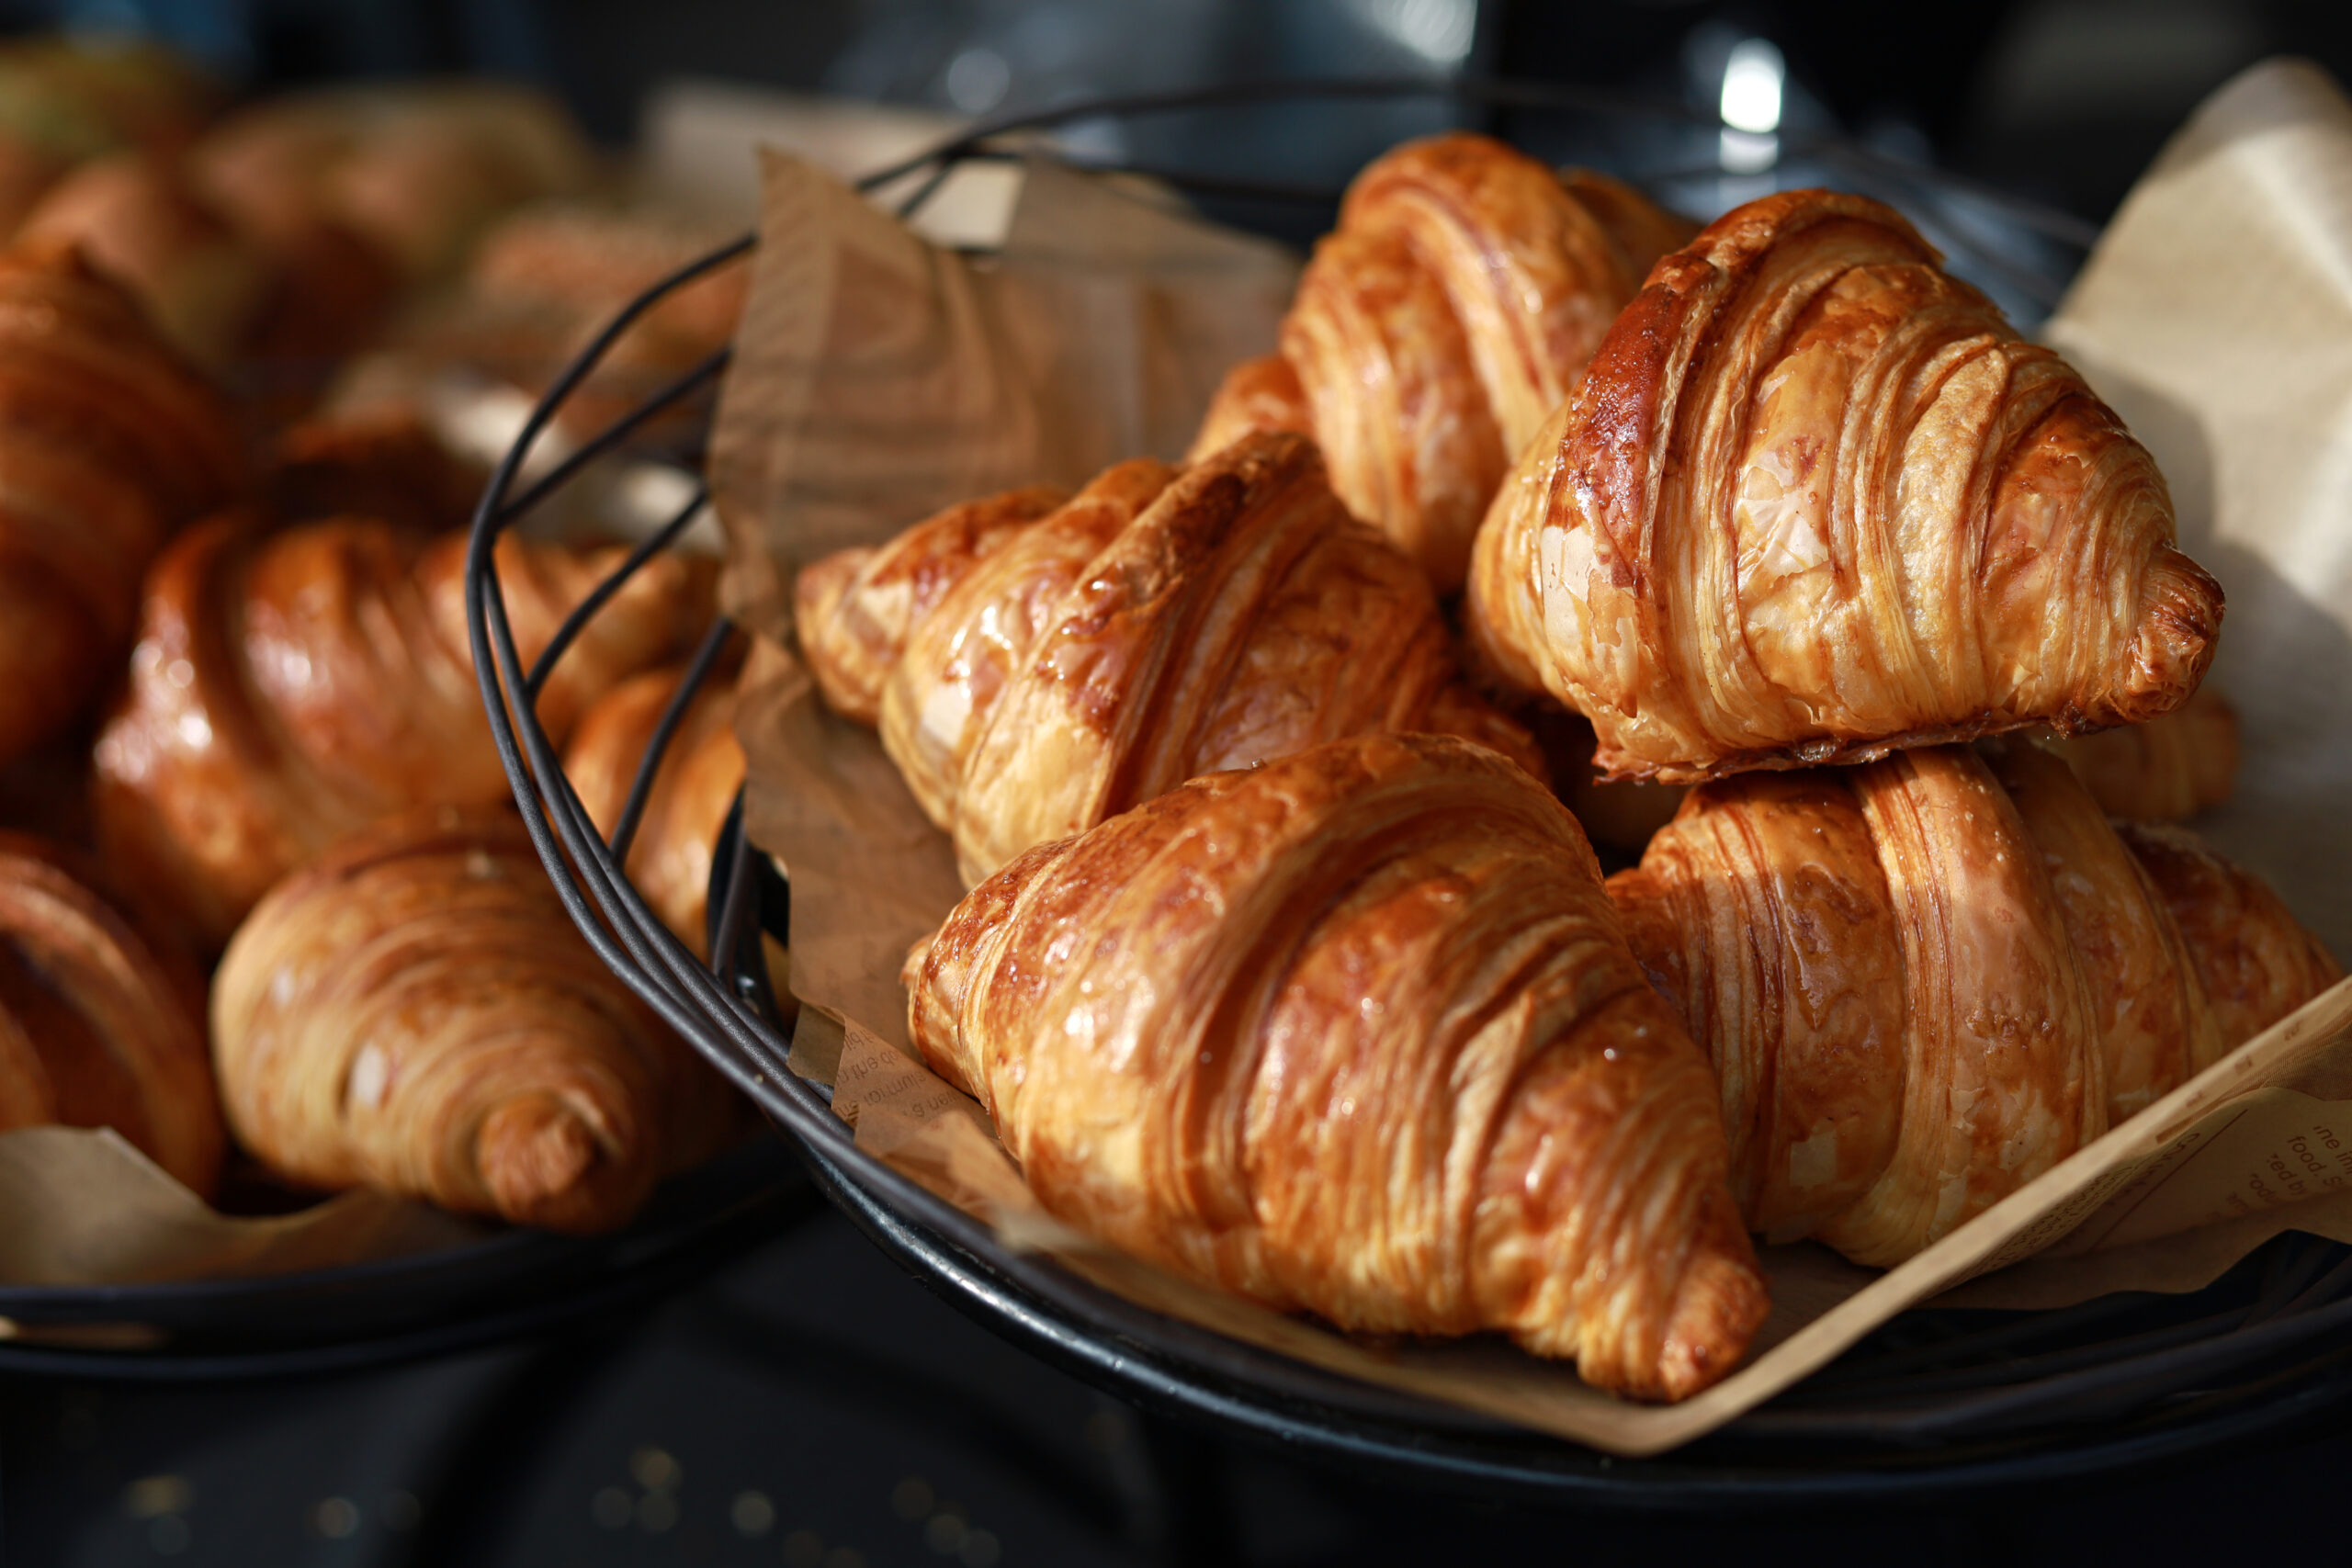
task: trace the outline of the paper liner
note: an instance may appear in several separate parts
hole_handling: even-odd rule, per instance
[[[283,1273],[328,1268],[464,1245],[488,1234],[488,1226],[413,1201],[370,1191],[346,1192],[290,1214],[239,1218],[220,1214],[112,1131],[37,1125],[0,1135],[0,1282],[12,1286],[130,1285]],[[13,1337],[34,1337],[45,1330],[28,1325],[10,1330]]]
[[[1654,1454],[1702,1435],[1800,1380],[1907,1306],[2053,1307],[2119,1290],[2194,1290],[2287,1227],[2352,1242],[2352,981],[2348,981],[1896,1269],[1866,1270],[1811,1244],[1764,1250],[1776,1308],[1740,1371],[1679,1406],[1621,1402],[1492,1337],[1453,1344],[1369,1345],[1179,1280],[1106,1250],[1041,1213],[977,1106],[915,1061],[907,1047],[899,964],[962,895],[948,840],[925,820],[873,734],[827,713],[792,656],[769,642],[752,660],[737,719],[749,761],[745,829],[787,867],[793,888],[793,985],[805,1008],[795,1067],[831,1084],[861,1146],[995,1226],[1010,1245],[1037,1248],[1140,1304],[1380,1385],[1418,1393],[1623,1455]],[[2177,478],[2188,548],[2220,575],[2232,598],[2221,675],[2247,716],[2242,804],[2217,824],[2222,843],[2262,873],[2341,953],[2352,949],[2352,844],[2345,824],[2352,759],[2352,358],[2310,353],[2307,338],[2325,320],[2331,349],[2352,339],[2352,108],[2306,68],[2271,65],[2227,87],[2177,139],[2120,218],[2051,332],[2086,362]],[[794,309],[771,296],[813,276],[775,195],[809,187],[798,175],[775,184],[741,357],[719,416],[718,503],[742,564],[766,574],[770,608],[789,565],[842,544],[878,540],[944,502],[1067,471],[1033,466],[1051,447],[1034,403],[967,401],[996,419],[946,428],[955,464],[910,447],[901,460],[922,478],[857,499],[854,469],[812,451],[824,421],[772,382],[748,325]],[[942,256],[899,234],[899,268],[932,278],[934,323],[978,322],[984,314]],[[819,320],[888,310],[904,289],[863,304],[828,295]],[[1107,355],[1095,367],[1109,403],[1134,365]],[[967,366],[955,385],[1001,390],[1018,378],[1000,364],[995,380]],[[833,373],[796,363],[796,388]],[[918,379],[914,406],[939,406]]]

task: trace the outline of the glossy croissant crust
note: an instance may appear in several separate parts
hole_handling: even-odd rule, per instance
[[[447,1208],[567,1231],[600,1231],[624,1224],[661,1175],[705,1157],[732,1133],[735,1113],[724,1084],[647,1010],[578,935],[518,821],[506,812],[429,808],[377,824],[339,842],[269,892],[237,933],[218,970],[211,1012],[222,1100],[240,1143],[282,1179],[311,1188],[364,1185],[425,1198]]]
[[[1422,574],[1374,531],[1349,517],[1332,495],[1314,445],[1292,434],[1255,433],[1182,471],[1146,459],[1110,468],[1064,504],[1052,491],[1020,491],[941,513],[878,548],[843,551],[807,568],[796,585],[798,636],[808,664],[832,708],[880,728],[882,741],[931,819],[952,834],[967,883],[975,883],[1030,846],[1077,832],[1197,774],[1285,756],[1323,740],[1375,729],[1460,733],[1540,769],[1525,733],[1471,694],[1455,674],[1448,632]]]
[[[1767,1310],[1766,1287],[1724,1182],[1724,1143],[1706,1063],[1637,967],[1604,897],[1591,852],[1569,814],[1521,769],[1451,737],[1372,735],[1331,742],[1262,767],[1199,778],[1078,837],[1034,849],[969,895],[907,965],[911,1038],[938,1071],[979,1098],[1046,1208],[1128,1250],[1280,1309],[1306,1308],[1351,1331],[1437,1335],[1501,1330],[1540,1355],[1575,1359],[1587,1382],[1642,1397],[1681,1398],[1729,1372]]]
[[[2154,718],[2194,691],[2213,652],[2222,607],[2219,586],[2175,547],[2171,501],[2149,455],[2055,354],[2020,339],[1982,295],[1941,271],[1939,255],[1894,211],[1864,197],[1816,190],[1779,193],[1731,211],[1657,267],[1603,341],[1582,385],[1522,457],[1480,529],[1472,570],[1468,629],[1482,661],[1509,684],[1548,692],[1594,722],[1602,768],[1682,783],[1751,768],[1867,759],[1903,747],[2044,723],[2064,733]]]
[[[731,730],[732,700],[728,682],[714,679],[702,685],[686,705],[654,772],[627,855],[627,877],[665,925],[698,956],[707,956],[707,899],[715,846],[746,773],[746,760]],[[591,821],[608,842],[622,818],[637,773],[683,676],[676,667],[640,673],[614,687],[584,714],[563,755],[564,771]]]
[[[96,743],[96,817],[101,851],[119,880],[205,950],[216,950],[265,889],[365,822],[423,805],[491,805],[509,798],[473,671],[463,604],[464,535],[427,536],[384,523],[345,517],[263,536],[238,514],[222,514],[181,535],[149,573],[130,684]],[[560,745],[586,705],[623,677],[681,654],[708,615],[708,572],[673,556],[650,561],[587,626],[535,697],[548,732]],[[526,670],[568,614],[616,563],[623,547],[576,550],[507,537],[498,545],[498,576],[509,620]]]
[[[205,1046],[202,980],[182,956],[154,944],[92,886],[62,851],[44,840],[0,832],[0,1130],[51,1123],[112,1128],[193,1191],[209,1197],[218,1180],[226,1140]]]
[[[1218,392],[1191,454],[1203,458],[1252,428],[1311,434],[1326,451],[1335,490],[1353,514],[1381,527],[1449,593],[1463,585],[1473,535],[1510,462],[1577,381],[1598,342],[1657,256],[1688,239],[1690,227],[1623,184],[1584,170],[1557,171],[1484,135],[1452,133],[1405,143],[1368,165],[1349,187],[1336,231],[1318,243],[1282,329],[1280,354],[1237,367]]]
[[[2341,976],[2336,964],[2268,889],[2174,829],[2111,826],[2062,761],[2020,739],[1911,750],[1860,767],[1752,774],[1701,786],[1610,890],[1642,963],[1716,1064],[1733,1152],[1733,1181],[1748,1224],[1780,1240],[1815,1235],[1860,1262],[1891,1265],[1911,1256],[2301,1006]]]
[[[20,246],[0,254],[0,761],[9,761],[67,726],[94,696],[101,677],[129,646],[136,616],[140,573],[174,531],[197,513],[227,501],[244,482],[241,441],[220,395],[166,345],[127,295],[69,252]]]

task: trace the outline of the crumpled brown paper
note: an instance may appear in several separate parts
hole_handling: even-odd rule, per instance
[[[1122,457],[1182,455],[1213,388],[1234,361],[1268,349],[1295,282],[1297,262],[1279,246],[1199,222],[1143,186],[1088,176],[1046,161],[1029,164],[1001,253],[984,262],[928,243],[805,159],[763,151],[762,237],[708,459],[714,497],[736,547],[729,605],[757,628],[780,636],[785,574],[816,554],[884,536],[941,506],[1019,485],[1049,481],[1075,487]]]
[[[321,1269],[461,1245],[486,1234],[488,1227],[412,1201],[368,1191],[350,1191],[289,1214],[242,1218],[220,1214],[111,1131],[37,1125],[0,1134],[0,1281],[14,1286],[123,1285],[271,1274]]]
[[[752,665],[738,719],[751,765],[746,829],[790,868],[795,989],[804,1001],[795,1066],[830,1083],[862,1146],[991,1224],[1010,1245],[1041,1248],[1082,1274],[1155,1309],[1370,1382],[1431,1396],[1627,1456],[1656,1453],[1706,1433],[1824,1365],[1874,1327],[1912,1304],[2052,1307],[2120,1289],[2185,1291],[2209,1282],[2254,1245],[2288,1227],[2352,1241],[2352,980],[2341,986],[1897,1269],[1866,1270],[1811,1244],[1766,1250],[1776,1308],[1742,1370],[1679,1406],[1623,1404],[1497,1341],[1373,1347],[1111,1255],[1040,1212],[976,1106],[916,1062],[907,1047],[899,964],[961,896],[947,840],[928,825],[873,734],[828,713],[791,656],[770,644]],[[2140,341],[2129,280],[2179,265],[2178,227],[2203,231],[2202,265],[2272,276],[2271,266],[2221,244],[2197,171],[2214,161],[2246,191],[2241,202],[2297,205],[2305,184],[2352,186],[2352,113],[2295,68],[2272,67],[2233,85],[2187,128],[2118,221],[2052,331],[2066,344]],[[2301,671],[2297,692],[2330,682],[2352,703],[2343,605],[2352,602],[2352,534],[2342,496],[2318,480],[2352,450],[2318,425],[2300,443],[2263,447],[2266,506],[2230,511],[2239,460],[2212,461],[2217,523],[2188,542],[2233,592],[2229,638],[2255,645],[2225,671]],[[2352,720],[2322,736],[2281,718],[2291,694],[2259,703],[2233,684],[2249,712],[2245,770],[2251,804],[2316,821],[2343,809],[2352,772]],[[2240,817],[2226,840],[2346,952],[2352,936],[2327,923],[2352,863],[2340,826],[2290,851]],[[756,536],[732,513],[739,542],[800,560],[849,536],[802,532],[815,511],[764,513]],[[2175,283],[2159,332],[2190,362],[2210,352],[2169,300],[2203,298]],[[2216,444],[2239,438],[2233,395],[2211,380],[2203,426]],[[2352,215],[2329,240],[2340,308],[2352,312]],[[856,539],[874,540],[921,513],[871,516]],[[2225,232],[2267,250],[2283,242],[2251,220]],[[2269,618],[2259,635],[2241,635],[2244,593]],[[2244,333],[2256,312],[2240,303],[2212,331]],[[2268,357],[2295,357],[2308,346],[2274,333]],[[2277,401],[2275,378],[2234,395]],[[2296,489],[2283,472],[2297,465],[2312,476]],[[2352,360],[2330,363],[2352,389]],[[2147,430],[2163,458],[2168,431]],[[2145,353],[2143,373],[2173,361]]]

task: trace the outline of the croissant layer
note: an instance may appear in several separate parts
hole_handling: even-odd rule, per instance
[[[1582,386],[1525,452],[1480,529],[1469,589],[1470,635],[1483,662],[1505,683],[1550,693],[1592,719],[1600,765],[1615,773],[1685,783],[1747,769],[1871,759],[1899,749],[2044,723],[2064,733],[2155,718],[2194,692],[2212,654],[2222,608],[2220,588],[2175,547],[2171,501],[2149,455],[2064,361],[2018,337],[1982,295],[1941,271],[1939,255],[1894,210],[1858,196],[1794,190],[1736,208],[1658,266],[1600,344]]]
[[[1199,773],[1283,757],[1324,740],[1373,729],[1455,731],[1541,768],[1526,734],[1474,695],[1457,679],[1446,628],[1427,583],[1408,558],[1338,504],[1314,445],[1294,434],[1259,432],[1181,471],[1148,459],[1115,466],[1060,505],[1042,492],[1017,492],[942,513],[876,549],[850,551],[813,564],[797,583],[799,640],[821,690],[839,712],[878,720],[882,741],[930,818],[953,835],[967,881],[975,883],[1029,846],[1079,831]]]
[[[980,1099],[1046,1207],[1138,1254],[1283,1309],[1305,1308],[1354,1331],[1429,1334],[1502,1330],[1541,1355],[1574,1358],[1589,1382],[1644,1397],[1682,1397],[1729,1371],[1765,1312],[1765,1288],[1725,1182],[1723,1132],[1705,1061],[1643,977],[1610,911],[1590,851],[1570,816],[1523,772],[1487,750],[1445,737],[1374,735],[1325,744],[1259,768],[1204,776],[1076,837],[1032,849],[974,891],[908,964],[911,1037],[936,1068]]]
[[[1862,767],[1747,775],[1702,785],[1609,890],[1644,965],[1715,1063],[1731,1143],[1733,1185],[1748,1224],[1780,1239],[1815,1235],[1860,1261],[1890,1265],[1914,1254],[2317,995],[2341,973],[2267,888],[2174,829],[2111,827],[2065,763],[2030,743],[1991,741],[1905,752]]]

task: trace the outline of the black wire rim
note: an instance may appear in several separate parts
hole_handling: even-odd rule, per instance
[[[686,527],[705,495],[638,547],[526,671],[496,581],[496,541],[538,502],[662,413],[707,389],[725,368],[723,349],[599,434],[518,495],[519,476],[537,440],[618,338],[665,294],[752,251],[748,235],[676,271],[627,306],[545,391],[490,482],[473,519],[465,587],[473,657],[493,736],[527,828],[566,907],[600,956],[794,1140],[830,1198],[935,1291],[1050,1360],[1143,1402],[1351,1462],[1370,1461],[1455,1483],[1640,1506],[1884,1497],[2050,1479],[2178,1454],[2332,1409],[2352,1393],[2352,1249],[2306,1236],[2282,1235],[2205,1292],[2184,1297],[2114,1296],[2049,1314],[1911,1312],[1814,1378],[1710,1437],[1658,1461],[1621,1461],[1463,1411],[1340,1378],[1136,1307],[1040,1258],[1007,1252],[985,1225],[857,1148],[822,1089],[796,1076],[762,954],[763,933],[787,940],[788,889],[732,819],[714,862],[707,966],[664,928],[621,871],[637,809],[608,845],[584,812],[530,703],[550,665],[623,580]],[[1080,120],[1293,101],[1448,97],[1476,106],[1714,124],[1680,105],[1598,90],[1489,80],[1401,79],[1262,84],[1090,101],[988,120],[858,183],[867,192],[927,173],[899,207],[910,216],[961,162],[1014,155],[1013,138]],[[1823,137],[1797,137],[1783,145],[1821,164],[1976,202],[2045,240],[2086,251],[2097,237],[2087,224],[2000,191]],[[629,799],[641,807],[674,727],[736,628],[716,622],[640,761]],[[1328,202],[1338,193],[1243,181],[1244,194]],[[1153,170],[1180,188],[1232,193],[1238,183]]]

